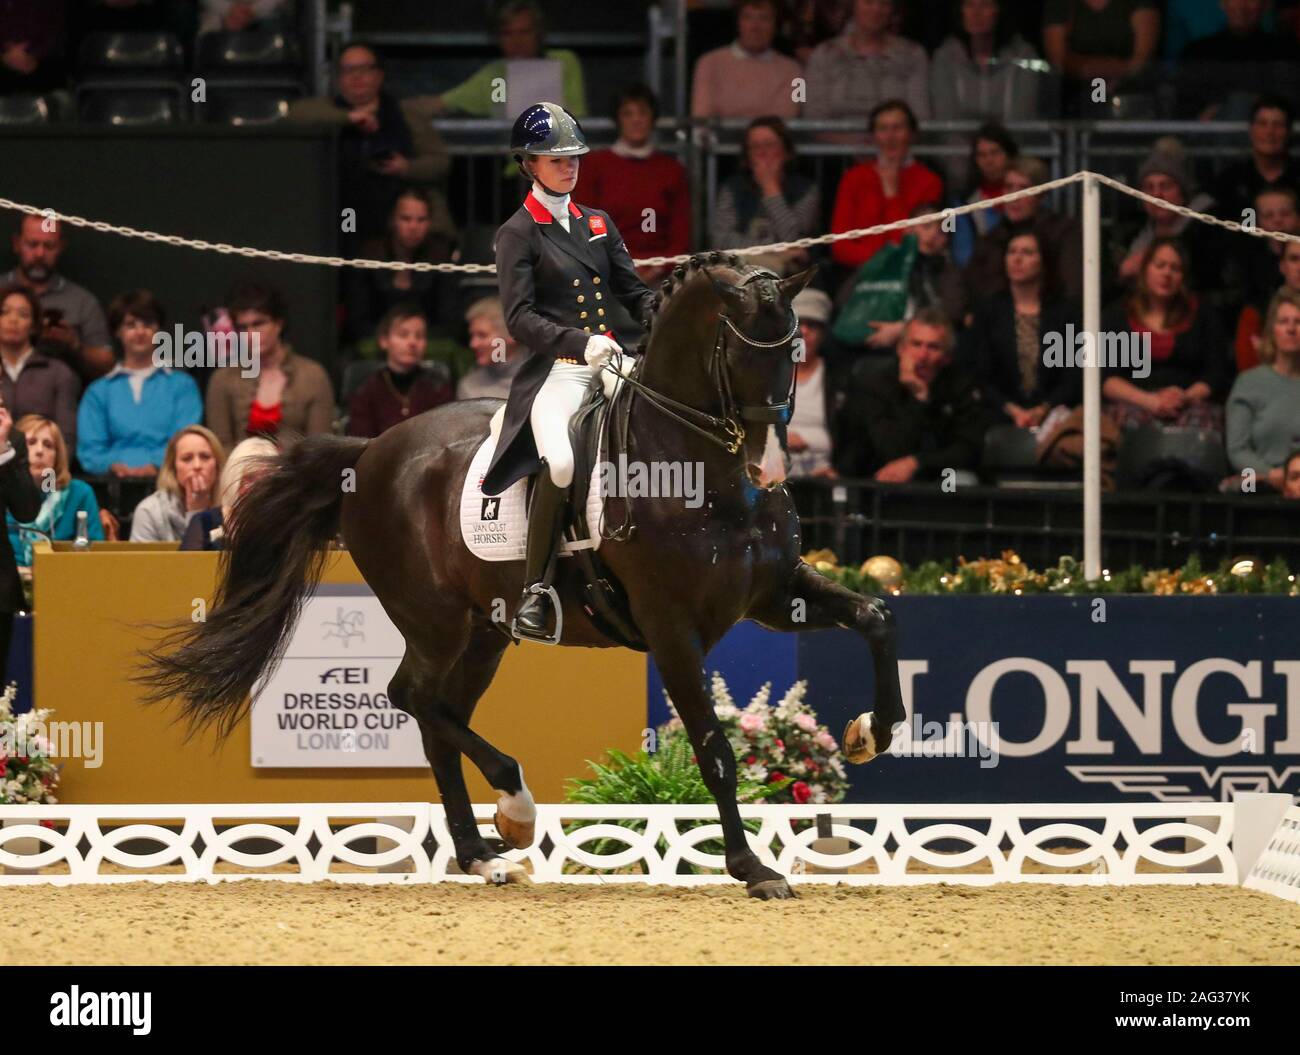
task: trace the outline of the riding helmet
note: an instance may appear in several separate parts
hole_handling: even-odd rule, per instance
[[[515,121],[512,129],[510,149],[516,161],[522,163],[522,155],[547,156],[579,156],[589,152],[584,133],[577,119],[560,105],[552,102],[539,102],[525,109]]]

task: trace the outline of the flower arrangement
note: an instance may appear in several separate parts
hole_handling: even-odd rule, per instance
[[[44,735],[46,718],[53,712],[49,709],[34,710],[18,715],[13,714],[12,705],[17,692],[16,684],[11,682],[0,697],[0,804],[54,804],[59,802],[53,793],[59,781],[58,767],[49,759],[50,744]]]
[[[738,708],[723,677],[714,671],[710,687],[715,710],[738,760],[738,780],[743,784],[765,785],[775,789],[765,801],[820,804],[843,801],[849,785],[842,760],[838,754],[839,745],[806,702],[807,681],[796,681],[776,705],[771,705],[771,683],[765,683],[745,708]],[[660,738],[684,735],[682,723],[669,699],[673,716],[660,730]]]
[[[879,595],[992,594],[1008,595],[1053,594],[1094,596],[1098,594],[1197,595],[1236,594],[1266,594],[1300,596],[1300,583],[1281,557],[1268,564],[1250,557],[1223,561],[1216,570],[1207,570],[1194,553],[1180,569],[1147,569],[1136,565],[1124,570],[1103,570],[1100,580],[1088,581],[1077,558],[1062,556],[1057,565],[1041,571],[1030,569],[1013,550],[1004,551],[999,558],[986,558],[968,562],[961,556],[952,568],[931,560],[910,568],[885,555],[871,558],[858,567],[841,566],[831,550],[816,550],[801,558],[824,576],[856,592]]]

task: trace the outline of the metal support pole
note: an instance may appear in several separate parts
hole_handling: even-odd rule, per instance
[[[687,66],[687,0],[678,0],[674,5],[674,72],[675,112],[680,118],[689,115],[689,106],[687,84],[689,74]]]
[[[1100,229],[1099,188],[1093,175],[1085,171],[1082,182],[1083,272],[1083,320],[1085,348],[1087,357],[1083,366],[1084,450],[1083,480],[1084,488],[1084,572],[1087,579],[1096,581],[1101,575],[1101,478],[1100,450],[1101,378],[1099,329],[1100,325]]]

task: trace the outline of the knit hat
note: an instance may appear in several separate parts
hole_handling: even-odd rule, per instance
[[[1156,140],[1152,152],[1143,162],[1138,172],[1138,187],[1150,174],[1160,174],[1168,177],[1178,184],[1183,193],[1184,200],[1190,201],[1195,192],[1196,186],[1187,162],[1185,150],[1182,143],[1174,136],[1163,136]]]
[[[832,303],[830,297],[824,292],[814,289],[803,289],[794,299],[792,306],[799,321],[806,321],[827,325],[830,321],[832,313]]]

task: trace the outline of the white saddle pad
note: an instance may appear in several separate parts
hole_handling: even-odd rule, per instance
[[[462,537],[471,553],[484,561],[523,561],[525,556],[527,525],[526,497],[527,479],[518,480],[498,496],[486,496],[482,490],[483,480],[494,454],[504,417],[504,405],[492,417],[489,434],[477,451],[469,467],[462,490],[460,512]],[[599,524],[602,508],[599,481],[599,457],[592,470],[587,492],[586,519],[589,538],[578,541],[565,540],[561,549],[561,556],[586,548],[597,549],[600,543]]]

